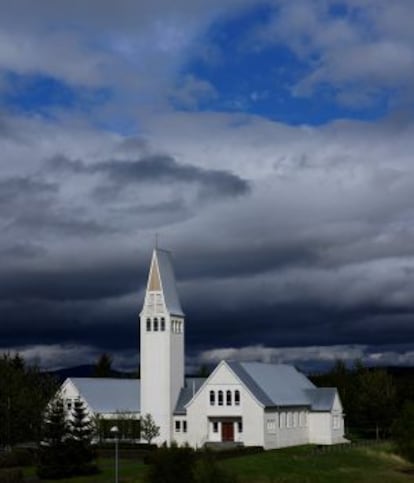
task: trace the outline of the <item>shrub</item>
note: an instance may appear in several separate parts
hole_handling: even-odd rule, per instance
[[[195,451],[188,446],[180,447],[173,445],[169,448],[164,446],[148,455],[148,464],[150,465],[148,473],[148,483],[236,483],[237,479],[226,471],[217,463],[216,454],[210,451]]]

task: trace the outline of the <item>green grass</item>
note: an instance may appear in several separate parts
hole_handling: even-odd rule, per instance
[[[320,453],[316,453],[314,447],[308,446],[269,451],[263,453],[223,460],[220,464],[238,477],[241,483],[377,483],[414,482],[414,473],[404,473],[405,470],[414,470],[411,466],[392,452],[392,447],[388,442],[380,445],[371,447],[356,447]],[[112,459],[102,459],[97,462],[102,472],[94,476],[57,480],[61,483],[114,483],[114,468]],[[120,461],[120,483],[143,483],[145,478],[146,465],[126,459]],[[24,473],[28,476],[34,475],[34,469],[30,469]]]
[[[292,448],[270,451],[260,454],[231,459],[223,462],[223,466],[238,476],[242,483],[283,483],[287,482],[316,483],[346,483],[367,482],[393,483],[414,481],[414,474],[410,475],[402,471],[409,469],[409,465],[393,453],[391,445],[386,443],[373,447],[361,447],[318,453],[310,446]]]

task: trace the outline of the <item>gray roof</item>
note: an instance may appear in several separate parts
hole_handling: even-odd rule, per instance
[[[314,389],[309,389],[305,391],[310,400],[311,406],[312,411],[329,411],[332,409],[337,392],[337,388],[316,388]]]
[[[174,413],[178,415],[181,414],[186,414],[185,406],[198,391],[207,379],[205,378],[186,378],[185,383],[185,387],[181,388],[180,392]]]
[[[266,407],[283,406],[296,406],[298,405],[309,406],[313,403],[311,397],[319,391],[307,377],[295,369],[293,366],[281,364],[268,364],[256,362],[244,362],[228,361],[228,365],[255,397],[256,399]],[[311,389],[312,393],[308,393]]]
[[[136,412],[140,412],[140,381],[136,379],[95,378],[76,378],[69,378],[78,390],[81,396],[92,410],[96,413]]]
[[[183,310],[182,310],[178,295],[170,251],[155,249],[155,254],[156,254],[161,282],[164,298],[167,310],[173,315],[184,316]]]

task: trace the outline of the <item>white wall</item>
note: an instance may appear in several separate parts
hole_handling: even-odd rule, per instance
[[[279,410],[266,410],[264,417],[264,433],[265,449],[269,449],[285,447],[306,444],[309,442],[309,433],[307,411],[307,407],[286,407]],[[288,418],[290,422],[289,427],[287,424]]]
[[[241,441],[246,445],[256,445],[263,446],[263,408],[240,382],[227,365],[222,361],[187,407],[187,415],[189,431],[188,436],[189,443],[194,446],[201,446],[208,441],[221,441],[221,424],[218,432],[213,434],[211,420],[233,420],[235,424],[241,418],[244,431],[240,435],[237,430],[237,424],[234,425],[234,431],[235,440]],[[240,390],[240,405],[236,406],[233,399],[233,404],[229,406],[226,403],[226,390],[231,390],[234,397],[234,390]],[[217,395],[220,389],[224,394],[224,402],[223,406],[218,406]],[[210,405],[210,390],[216,391],[216,402],[214,406]]]

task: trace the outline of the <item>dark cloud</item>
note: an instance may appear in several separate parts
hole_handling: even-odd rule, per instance
[[[199,190],[198,198],[203,199],[225,198],[247,194],[250,190],[248,182],[236,175],[224,170],[212,170],[186,164],[180,164],[173,158],[167,155],[151,155],[135,161],[106,161],[88,165],[78,160],[71,160],[61,156],[53,159],[49,162],[49,166],[59,171],[68,171],[78,174],[103,174],[112,185],[98,187],[97,192],[102,198],[102,191],[106,190],[112,196],[117,192],[132,184],[160,184],[167,185],[179,183],[185,185],[196,185]]]

